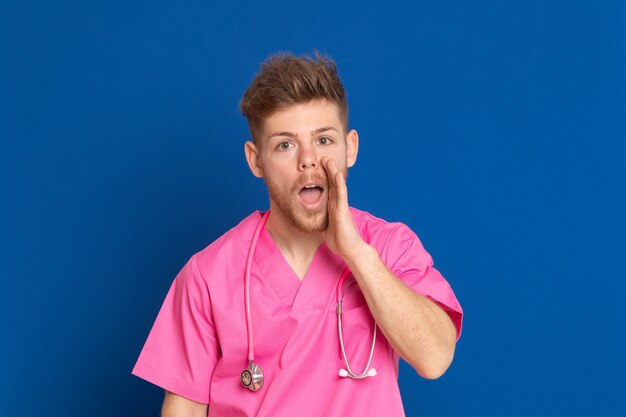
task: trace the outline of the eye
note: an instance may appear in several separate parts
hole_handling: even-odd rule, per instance
[[[284,141],[286,142],[281,142],[277,145],[277,149],[283,151],[288,150],[293,146],[290,142]]]
[[[322,145],[328,145],[332,143],[332,139],[331,139],[328,137],[320,137],[317,142]]]

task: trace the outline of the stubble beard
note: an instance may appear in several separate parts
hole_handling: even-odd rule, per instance
[[[297,230],[301,232],[310,234],[323,232],[327,230],[329,221],[328,216],[328,209],[326,205],[319,210],[312,212],[305,209],[300,205],[297,199],[293,197],[301,187],[295,187],[289,192],[282,191],[278,185],[269,178],[265,178],[265,182],[270,196],[270,200],[275,202],[278,209],[282,212],[289,223]]]

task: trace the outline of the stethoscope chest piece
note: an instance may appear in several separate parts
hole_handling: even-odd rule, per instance
[[[250,361],[248,367],[241,374],[241,381],[244,386],[248,388],[252,391],[257,391],[262,387],[264,378],[262,370],[259,365],[251,361]]]

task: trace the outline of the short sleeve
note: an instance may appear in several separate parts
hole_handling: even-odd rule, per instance
[[[207,285],[201,276],[195,258],[193,256],[176,277],[167,295],[132,373],[137,376],[185,398],[208,405],[211,378],[220,353],[218,340],[213,322],[210,297]]]
[[[456,329],[457,339],[461,336],[463,311],[450,285],[437,269],[433,268],[433,260],[429,254],[424,248],[416,234],[405,225],[400,223],[396,223],[397,227],[389,236],[385,249],[388,268],[411,289],[437,303],[450,317]]]

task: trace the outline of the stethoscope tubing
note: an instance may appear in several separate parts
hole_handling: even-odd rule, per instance
[[[245,276],[245,308],[247,329],[248,341],[248,359],[251,364],[254,360],[254,349],[253,338],[252,321],[250,303],[250,273],[254,254],[257,244],[259,236],[269,217],[270,210],[268,210],[259,222],[254,233],[249,249],[246,263]]]
[[[376,371],[370,367],[373,357],[376,342],[377,330],[376,322],[374,322],[374,328],[372,342],[367,363],[362,373],[356,374],[352,369],[349,362],[345,348],[343,337],[342,314],[342,305],[344,294],[344,283],[347,277],[350,273],[350,270],[346,266],[342,274],[337,287],[337,317],[339,340],[343,358],[346,365],[347,374],[342,375],[340,371],[340,376],[347,376],[353,379],[361,379],[376,375]],[[352,285],[356,283],[353,279],[345,288],[346,290]]]

